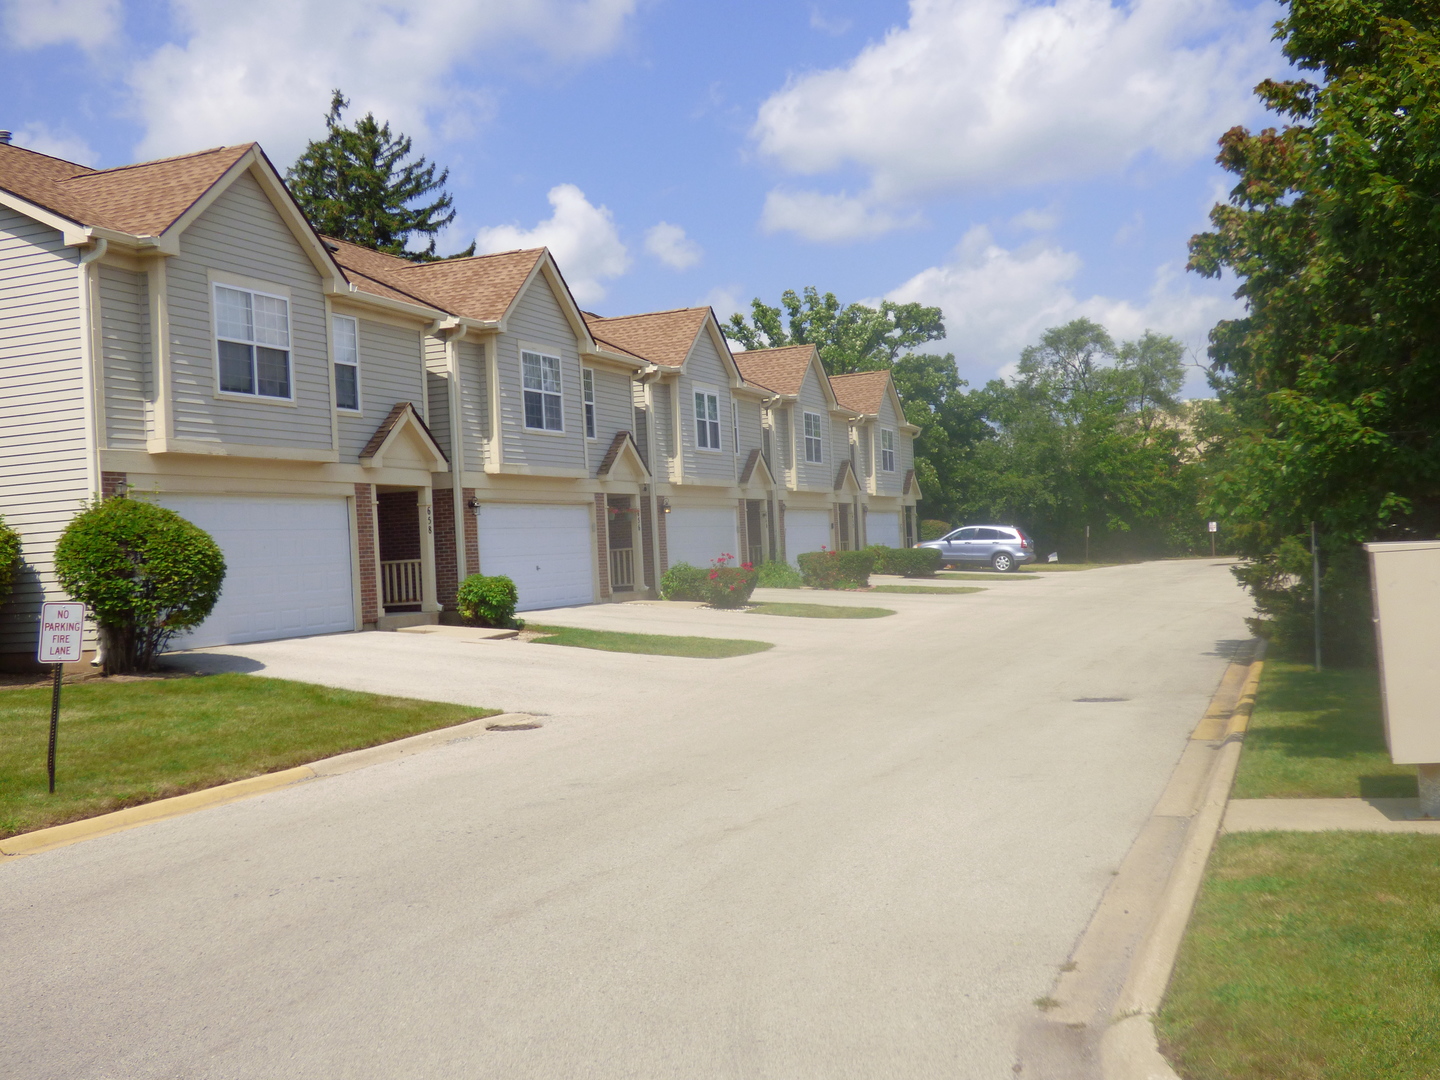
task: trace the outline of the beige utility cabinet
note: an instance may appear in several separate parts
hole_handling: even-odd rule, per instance
[[[1440,764],[1440,541],[1368,543],[1364,546],[1369,555],[1387,742],[1393,761],[1399,764]]]

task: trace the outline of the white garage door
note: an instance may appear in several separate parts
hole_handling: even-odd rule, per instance
[[[833,548],[829,513],[825,511],[807,511],[787,510],[785,515],[786,547],[787,560],[795,565],[798,554],[820,551],[822,547]]]
[[[866,514],[865,522],[867,543],[899,548],[901,544],[900,517],[898,513],[888,512]]]
[[[573,505],[490,504],[478,509],[480,566],[483,574],[508,576],[516,583],[519,611],[593,603],[590,507]]]
[[[208,532],[222,548],[227,568],[222,594],[211,616],[191,634],[176,638],[174,648],[194,648],[354,630],[349,512],[345,498],[300,497],[294,498],[170,494],[156,499]]]
[[[666,515],[665,527],[669,566],[684,563],[707,568],[722,554],[730,554],[736,562],[741,561],[737,533],[737,511],[733,508],[676,508]]]

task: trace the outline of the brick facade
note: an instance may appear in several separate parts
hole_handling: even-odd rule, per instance
[[[654,524],[651,498],[643,495],[640,500],[640,518],[642,551],[641,555],[644,580],[658,592],[659,582],[655,572],[654,531]]]
[[[601,598],[607,598],[611,596],[609,569],[608,519],[605,494],[594,494],[596,530],[596,541],[599,576],[599,593]]]
[[[662,507],[656,518],[657,536],[656,536],[659,561],[659,573],[662,577],[669,567],[669,563],[666,520],[668,515]],[[656,580],[657,590],[660,582]]]
[[[748,535],[749,529],[747,500],[741,499],[738,505],[738,517],[737,538],[739,550],[736,554],[735,564],[739,565],[749,561],[749,539]]]
[[[376,548],[375,499],[372,485],[356,483],[354,487],[355,499],[358,563],[361,599],[361,624],[373,625],[380,616],[380,606],[377,553]]]
[[[455,610],[455,597],[458,586],[458,567],[455,548],[454,503],[452,491],[441,489],[433,491],[433,517],[435,569],[437,600],[445,610]]]
[[[127,474],[122,472],[101,472],[101,498],[105,499],[126,494],[128,487]]]
[[[476,514],[469,506],[475,501],[475,488],[464,488],[462,492],[462,512],[464,516],[464,538],[467,572],[472,574],[480,571],[479,545],[478,540],[478,520]]]

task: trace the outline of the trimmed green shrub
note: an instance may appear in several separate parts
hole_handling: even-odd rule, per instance
[[[707,601],[708,571],[684,562],[671,565],[661,578],[661,595],[664,600],[703,602]]]
[[[512,579],[505,575],[488,576],[476,573],[468,576],[457,589],[456,606],[462,618],[470,625],[504,628],[523,628],[523,624],[514,617],[518,598],[517,589]]]
[[[867,550],[837,552],[823,549],[819,552],[804,553],[797,557],[804,584],[812,588],[827,589],[867,588],[869,582],[868,578],[874,567],[874,554]]]
[[[0,516],[0,604],[4,604],[13,589],[15,575],[19,565],[21,546],[19,535],[15,530],[5,523],[3,516]]]
[[[931,548],[893,548],[876,545],[868,550],[875,553],[875,573],[900,575],[911,578],[926,578],[935,576],[941,565],[941,551]]]
[[[804,583],[801,574],[786,562],[774,560],[761,563],[757,568],[759,587],[774,588],[798,588]]]
[[[706,577],[705,598],[709,605],[718,608],[738,608],[747,604],[758,583],[759,575],[752,564],[747,563],[736,566],[729,565],[731,556],[723,555],[714,561]]]
[[[149,670],[176,635],[200,625],[211,612],[219,597],[226,570],[222,551],[207,533],[172,510],[129,498],[117,497],[90,504],[69,522],[54,550],[58,581],[70,597],[86,604],[99,629],[105,675]]]
[[[940,539],[951,531],[951,525],[947,522],[931,519],[920,521],[920,541],[931,541]]]

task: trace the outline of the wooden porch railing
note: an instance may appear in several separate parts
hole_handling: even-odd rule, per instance
[[[386,561],[381,562],[383,603],[385,607],[415,605],[422,603],[422,572],[420,559]]]
[[[612,590],[630,590],[634,588],[634,548],[611,548],[610,553],[610,582]]]

